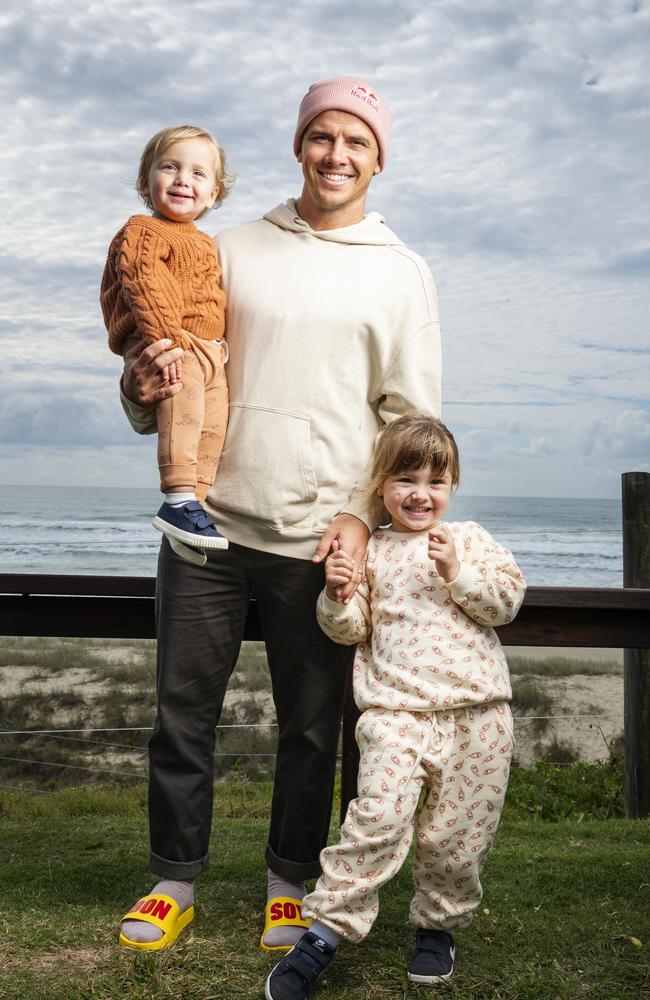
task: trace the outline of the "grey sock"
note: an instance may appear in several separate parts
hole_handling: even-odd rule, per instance
[[[340,935],[327,925],[315,919],[312,923],[309,929],[310,932],[318,936],[333,948],[337,947],[340,940]]]
[[[185,912],[194,902],[194,881],[163,880],[157,883],[151,891],[149,895],[163,894],[172,898],[178,903],[181,913]],[[143,921],[133,920],[123,920],[122,925],[122,932],[125,937],[134,942],[143,943],[153,942],[160,939],[163,933],[160,928]]]
[[[263,937],[263,944],[268,948],[292,947],[305,932],[305,928],[301,926],[290,926],[285,925],[277,927],[271,927]],[[304,882],[292,883],[280,877],[268,869],[268,887],[267,900],[280,896],[300,900],[304,897],[306,890]]]

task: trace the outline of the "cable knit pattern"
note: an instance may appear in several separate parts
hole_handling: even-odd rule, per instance
[[[183,331],[189,331],[200,339],[217,340],[223,337],[226,299],[220,284],[221,272],[216,249],[212,240],[192,223],[179,223],[137,214],[131,218],[112,240],[101,284],[100,300],[111,351],[123,354],[125,338],[138,332],[148,344],[169,337],[176,346],[191,349],[191,341]]]
[[[484,528],[473,522],[447,523],[454,539],[461,567],[458,577],[449,585],[442,580],[428,554],[427,531],[409,534],[380,529],[372,534],[368,545],[364,578],[348,606],[329,600],[323,590],[318,602],[317,615],[322,629],[335,641],[344,644],[359,643],[354,664],[354,698],[361,711],[371,707],[428,711],[510,699],[511,691],[507,663],[494,627],[512,621],[521,605],[527,585],[510,551],[496,542]]]

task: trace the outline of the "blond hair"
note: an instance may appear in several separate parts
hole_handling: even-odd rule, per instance
[[[460,466],[457,446],[453,435],[443,423],[435,418],[409,412],[386,425],[379,435],[375,443],[371,468],[371,480],[366,492],[367,497],[376,496],[377,490],[390,475],[398,475],[408,470],[431,466],[434,476],[439,477],[450,474],[452,487],[456,488],[460,481]]]
[[[149,209],[153,210],[150,196],[148,180],[152,166],[156,159],[164,155],[167,149],[175,143],[184,140],[202,137],[212,144],[216,153],[215,162],[215,186],[217,193],[214,203],[202,211],[196,218],[201,218],[213,208],[217,208],[227,196],[236,176],[226,172],[226,160],[224,150],[210,133],[204,129],[191,125],[178,125],[165,128],[158,132],[147,142],[140,159],[135,187],[136,191]]]

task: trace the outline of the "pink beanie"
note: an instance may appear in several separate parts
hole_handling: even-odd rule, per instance
[[[294,154],[299,156],[303,133],[311,121],[324,111],[338,110],[350,113],[361,119],[372,129],[379,147],[379,166],[383,170],[389,142],[391,123],[391,115],[386,105],[373,87],[368,83],[355,77],[340,77],[321,81],[311,85],[300,105],[294,141]]]

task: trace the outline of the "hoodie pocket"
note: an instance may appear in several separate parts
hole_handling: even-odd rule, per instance
[[[308,516],[318,495],[311,446],[309,418],[286,411],[236,402],[230,405],[226,445],[220,459],[216,477],[214,493],[217,506],[261,522],[276,530],[296,524]]]

